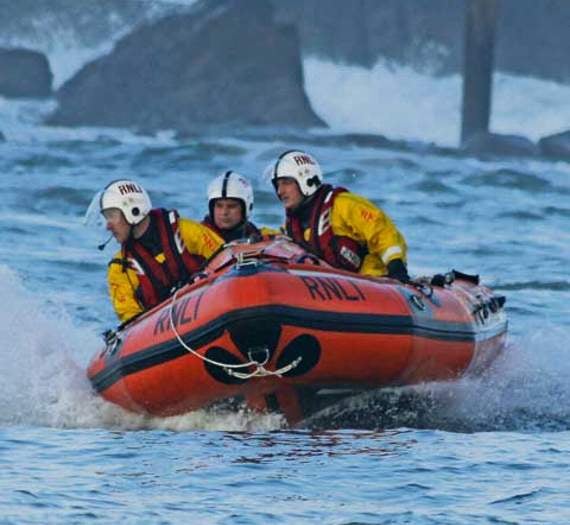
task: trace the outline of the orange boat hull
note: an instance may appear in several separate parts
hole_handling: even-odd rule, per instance
[[[403,285],[389,279],[372,279],[332,269],[311,257],[307,262],[301,249],[283,240],[252,245],[237,245],[227,249],[210,262],[202,280],[181,289],[170,299],[131,323],[118,333],[118,338],[93,359],[87,372],[94,387],[105,399],[131,411],[161,416],[181,414],[228,398],[243,397],[252,408],[280,409],[292,423],[307,416],[302,393],[321,389],[368,388],[451,379],[485,368],[506,345],[507,324],[501,303],[489,289],[464,280],[442,287]]]

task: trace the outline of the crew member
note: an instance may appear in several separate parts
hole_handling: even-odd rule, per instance
[[[365,198],[339,187],[323,184],[323,176],[320,166],[313,156],[302,151],[291,150],[283,153],[267,169],[266,175],[272,182],[278,197],[284,206],[286,214],[285,228],[288,235],[297,243],[326,261],[334,267],[371,276],[387,276],[405,282],[409,281],[406,263],[406,241],[387,214]]]
[[[121,322],[125,322],[165,300],[177,286],[187,281],[222,244],[222,239],[200,223],[180,217],[176,210],[153,209],[148,194],[141,185],[131,180],[120,180],[110,183],[99,195],[99,208],[106,222],[106,227],[121,246],[109,264],[108,269],[109,292],[113,306]]]
[[[209,185],[207,190],[209,211],[202,223],[211,229],[227,243],[240,239],[253,238],[262,238],[262,232],[250,221],[254,200],[253,188],[247,179],[234,171],[227,171],[214,179]]]

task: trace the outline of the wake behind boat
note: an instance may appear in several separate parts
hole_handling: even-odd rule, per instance
[[[507,332],[504,298],[479,285],[476,277],[455,272],[406,284],[387,278],[372,278],[335,269],[283,237],[256,243],[242,242],[226,245],[191,282],[178,290],[168,300],[130,322],[108,339],[106,347],[93,359],[86,372],[94,388],[105,399],[130,411],[157,416],[172,416],[208,406],[223,400],[243,399],[250,408],[281,411],[292,425],[352,391],[451,379],[483,371],[505,347]]]

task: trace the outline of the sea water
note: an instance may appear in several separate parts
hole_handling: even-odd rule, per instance
[[[528,159],[479,159],[460,156],[383,149],[330,135],[343,131],[366,131],[365,114],[356,106],[357,126],[316,133],[247,133],[177,139],[169,131],[145,137],[124,130],[44,128],[39,122],[54,103],[10,102],[0,99],[0,129],[7,138],[0,145],[0,354],[3,372],[0,387],[0,523],[198,523],[227,524],[306,523],[347,524],[566,523],[570,522],[570,343],[570,163]],[[482,281],[507,298],[510,333],[508,349],[483,377],[365,394],[296,429],[287,429],[281,417],[244,412],[198,412],[173,418],[155,419],[127,413],[95,396],[85,376],[85,366],[101,345],[100,332],[117,324],[106,291],[105,266],[117,246],[111,243],[103,253],[95,247],[107,238],[104,230],[84,226],[82,217],[93,195],[113,178],[135,178],[149,190],[155,205],[179,209],[182,215],[200,219],[207,211],[205,187],[221,170],[233,169],[251,178],[255,189],[254,220],[260,225],[279,226],[284,215],[271,186],[261,177],[264,167],[282,151],[291,147],[305,148],[320,160],[328,181],[367,196],[390,215],[409,241],[409,272],[419,276],[456,269],[481,275]],[[412,125],[401,133],[414,139],[449,138],[452,124],[443,111],[440,124],[430,119],[413,136]],[[325,95],[310,77],[312,102],[327,117]],[[530,81],[522,86],[533,96],[536,85]]]

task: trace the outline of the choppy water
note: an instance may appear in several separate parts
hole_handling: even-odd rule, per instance
[[[570,275],[570,164],[528,160],[485,160],[384,150],[329,135],[202,137],[177,142],[168,133],[153,137],[132,135],[125,131],[46,129],[30,124],[44,108],[24,103],[1,110],[7,140],[0,143],[0,352],[4,372],[0,387],[0,523],[142,523],[519,523],[567,523],[570,519],[567,473],[570,462]],[[252,178],[256,189],[255,219],[259,224],[279,225],[282,213],[270,186],[259,176],[266,164],[286,147],[307,148],[320,159],[330,181],[371,197],[391,215],[409,240],[411,273],[423,274],[454,269],[481,274],[484,281],[507,296],[511,331],[509,350],[483,378],[364,395],[313,420],[307,430],[286,430],[278,416],[201,412],[161,421],[126,414],[94,397],[84,376],[85,365],[100,345],[99,332],[115,322],[106,294],[105,269],[113,247],[101,254],[95,247],[106,235],[82,225],[81,218],[94,193],[113,178],[135,177],[147,187],[157,205],[179,208],[183,215],[199,218],[206,212],[205,187],[223,169],[233,168]]]

